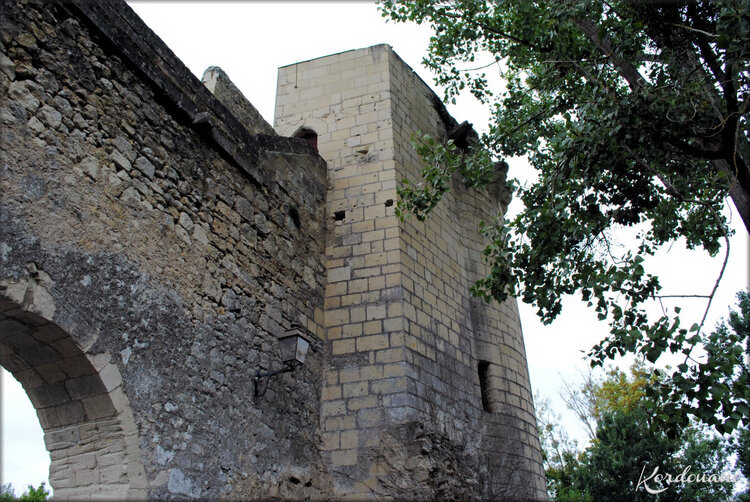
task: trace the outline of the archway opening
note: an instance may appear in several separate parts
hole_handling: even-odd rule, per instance
[[[143,480],[138,478],[134,492],[133,479],[133,464],[132,445],[137,439],[134,422],[123,419],[122,409],[127,402],[120,386],[121,380],[115,366],[101,357],[96,366],[69,334],[47,319],[0,295],[0,364],[20,383],[33,406],[44,434],[44,443],[50,457],[49,482],[56,499],[69,499],[128,498],[145,495]]]
[[[301,128],[293,137],[303,139],[318,153],[318,134],[311,129],[307,128]]]
[[[4,485],[11,484],[16,494],[20,496],[30,485],[37,487],[45,481],[45,488],[51,492],[49,477],[50,457],[44,443],[43,432],[36,415],[36,411],[19,382],[9,372],[0,367],[0,379],[2,406],[2,459],[2,481]]]

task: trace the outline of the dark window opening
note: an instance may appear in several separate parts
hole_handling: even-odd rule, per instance
[[[344,220],[345,216],[345,210],[334,211],[334,218],[336,221],[340,221]]]
[[[297,138],[303,139],[318,153],[318,147],[317,143],[318,137],[317,133],[309,129],[302,129],[294,136]]]
[[[289,215],[293,222],[296,227],[299,228],[301,223],[301,220],[299,210],[294,206],[290,206],[289,211]]]
[[[491,412],[489,399],[488,392],[489,391],[488,378],[489,362],[485,361],[480,361],[478,365],[478,369],[480,386],[482,405],[485,412]]]

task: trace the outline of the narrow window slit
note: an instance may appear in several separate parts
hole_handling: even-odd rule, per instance
[[[301,223],[301,220],[299,210],[294,206],[290,206],[289,211],[289,215],[292,220],[292,221],[297,228],[299,228]]]
[[[482,404],[484,412],[491,412],[490,406],[489,395],[488,397],[489,385],[488,378],[489,362],[485,361],[479,361],[478,368],[480,387]]]

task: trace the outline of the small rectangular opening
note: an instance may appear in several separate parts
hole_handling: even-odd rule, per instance
[[[478,368],[482,405],[485,412],[491,412],[489,398],[488,393],[489,389],[488,374],[489,366],[489,362],[485,361],[479,361]]]
[[[334,211],[334,219],[337,221],[341,221],[345,219],[345,210]]]

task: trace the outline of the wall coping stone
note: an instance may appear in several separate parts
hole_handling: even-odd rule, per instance
[[[252,134],[224,104],[207,89],[204,85],[169,48],[136,14],[123,0],[116,0],[105,2],[92,2],[88,0],[71,0],[63,3],[79,20],[94,30],[102,37],[173,107],[177,119],[209,138],[214,145],[225,154],[258,186],[273,186],[273,174],[263,168],[265,158],[272,154],[290,154],[318,156],[314,149],[304,140],[296,138],[287,138],[272,134]]]

